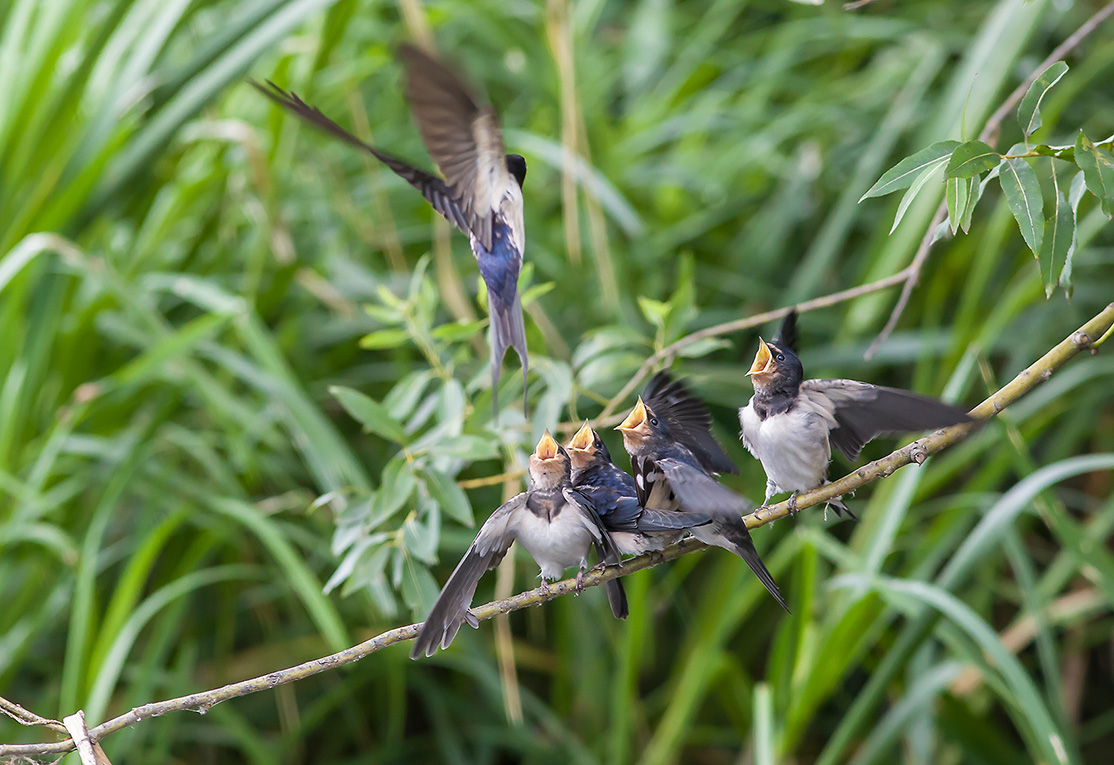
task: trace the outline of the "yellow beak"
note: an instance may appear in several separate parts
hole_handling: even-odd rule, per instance
[[[586,450],[591,447],[595,439],[595,435],[587,420],[568,443],[567,448],[572,450],[581,451]]]
[[[747,375],[761,375],[771,372],[770,368],[772,361],[772,356],[766,343],[760,337],[760,346],[757,352],[753,363]]]
[[[559,447],[556,441],[553,438],[547,429],[544,434],[537,444],[534,455],[540,460],[551,460],[557,456]]]
[[[622,431],[630,431],[637,428],[647,420],[647,410],[641,397],[638,398],[637,404],[625,420],[614,429]]]

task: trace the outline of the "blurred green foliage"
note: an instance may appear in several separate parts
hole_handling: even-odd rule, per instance
[[[545,427],[597,414],[649,354],[693,330],[886,276],[906,266],[950,185],[925,179],[890,236],[898,198],[859,200],[887,168],[928,145],[972,139],[993,109],[1100,4],[1043,0],[876,2],[859,9],[769,1],[526,2],[187,1],[11,0],[0,5],[0,614],[0,694],[48,717],[85,709],[91,725],[131,707],[294,664],[421,615],[485,515],[520,484],[524,452]],[[104,742],[114,762],[555,762],[1105,762],[1114,739],[1112,674],[1114,362],[1083,357],[955,450],[854,497],[861,523],[824,524],[815,512],[755,534],[795,613],[783,616],[738,559],[712,551],[627,577],[631,619],[616,623],[598,591],[510,617],[510,644],[487,623],[432,660],[412,664],[401,647],[297,685],[219,705],[203,717],[182,714],[146,721]],[[897,331],[868,363],[862,353],[891,311],[892,290],[801,318],[808,372],[854,377],[975,403],[1060,340],[1114,296],[1114,238],[1095,190],[1105,176],[1097,159],[1083,192],[1042,175],[1047,214],[1063,195],[1073,207],[1072,295],[1044,293],[1063,266],[1035,268],[1008,193],[987,189],[962,234],[938,241]],[[528,158],[525,291],[532,365],[530,423],[518,411],[519,378],[507,364],[500,428],[492,427],[480,286],[468,247],[389,171],[285,117],[243,83],[244,75],[273,79],[388,150],[429,167],[402,100],[392,51],[419,20],[486,91],[501,112],[508,147]],[[1071,68],[1040,101],[1040,145],[1079,148],[1076,138],[1114,133],[1114,41],[1109,23],[1066,60]],[[753,334],[693,345],[676,365],[712,403],[720,436],[743,472],[731,485],[757,500],[764,480],[735,437]],[[0,719],[0,741],[40,741],[48,734]],[[1033,119],[1006,123],[995,149],[1023,142]],[[534,566],[520,557],[514,586],[531,586]],[[523,722],[507,722],[518,698]]]

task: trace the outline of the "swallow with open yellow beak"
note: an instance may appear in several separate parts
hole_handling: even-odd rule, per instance
[[[548,580],[556,580],[568,567],[579,567],[578,586],[588,566],[588,554],[592,546],[596,548],[602,565],[621,565],[619,553],[590,502],[572,489],[570,456],[546,431],[529,460],[530,485],[527,490],[496,509],[484,523],[472,544],[448,580],[416,637],[410,657],[430,656],[439,648],[447,648],[465,621],[475,628],[479,624],[469,608],[479,581],[484,573],[498,565],[515,540],[525,547],[540,567],[543,589]],[[617,618],[624,619],[628,616],[627,603],[621,580],[613,579],[604,584],[612,611]]]
[[[711,432],[711,418],[704,402],[691,393],[681,381],[675,381],[664,370],[653,377],[631,413],[616,429],[622,433],[624,445],[630,457],[638,500],[644,508],[655,508],[712,516],[712,522],[691,528],[690,532],[700,541],[726,549],[742,558],[781,606],[788,612],[788,607],[775,581],[761,560],[741,516],[754,509],[747,500],[719,483],[714,474],[737,471]]]
[[[522,190],[527,166],[522,155],[506,153],[496,112],[479,91],[469,88],[455,69],[413,45],[401,45],[398,54],[406,69],[405,95],[427,151],[444,176],[443,180],[360,140],[294,94],[268,82],[266,86],[252,81],[252,85],[275,103],[328,134],[372,155],[420,192],[433,208],[467,236],[488,292],[493,409],[498,418],[498,385],[503,358],[508,348],[514,347],[523,368],[524,408],[526,412],[527,346],[517,282],[522,265],[525,242]]]
[[[626,555],[639,555],[649,551],[659,550],[679,540],[688,529],[711,522],[714,518],[710,514],[643,508],[639,502],[634,479],[614,463],[606,446],[598,434],[586,422],[566,445],[572,464],[572,477],[574,489],[591,503],[607,529],[620,552]]]
[[[790,492],[790,512],[795,511],[798,493],[815,489],[827,483],[828,469],[833,446],[849,460],[855,460],[865,444],[880,434],[931,430],[971,421],[962,409],[912,392],[844,379],[804,379],[803,366],[797,353],[796,311],[787,315],[772,342],[760,340],[758,350],[747,375],[751,377],[755,394],[739,412],[742,444],[760,461],[767,476],[765,504],[777,493]],[[839,497],[827,503],[840,515],[845,512],[855,517]]]

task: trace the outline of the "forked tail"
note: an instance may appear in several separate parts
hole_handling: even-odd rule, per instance
[[[528,356],[520,298],[516,291],[513,301],[509,306],[494,298],[493,293],[489,292],[489,311],[491,326],[492,395],[494,416],[498,419],[498,386],[503,358],[508,348],[514,348],[520,360],[523,372],[523,411],[528,420],[527,387]]]

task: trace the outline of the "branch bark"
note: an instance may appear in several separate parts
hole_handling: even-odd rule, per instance
[[[998,132],[1003,122],[1016,107],[1035,80],[1047,67],[1063,58],[1073,50],[1101,24],[1114,13],[1114,0],[1098,11],[1050,53],[1048,57],[1033,69],[1031,73],[1005,100],[987,121],[977,140],[990,144],[996,142]],[[900,296],[886,324],[866,352],[865,357],[871,359],[882,343],[891,334],[905,309],[919,278],[921,270],[936,239],[935,232],[947,217],[946,201],[942,201],[928,227],[911,264],[902,272],[907,274]]]
[[[268,674],[182,697],[145,704],[89,730],[89,739],[95,743],[115,732],[144,720],[172,712],[193,710],[204,714],[218,703],[300,680],[359,660],[386,647],[414,639],[421,625],[412,624],[393,629],[343,651]],[[970,412],[979,421],[994,416],[1043,382],[1081,351],[1094,349],[1094,343],[1114,326],[1114,303],[1110,305]],[[797,509],[814,506],[891,474],[902,466],[915,462],[921,464],[928,457],[964,439],[979,426],[975,423],[940,430],[895,451],[886,457],[858,468],[849,475],[816,490],[798,495]],[[656,566],[705,547],[700,541],[688,538],[663,550],[624,561],[623,566],[591,571],[584,577],[584,586],[593,587],[615,578]],[[472,612],[482,621],[576,592],[575,578],[550,585],[547,592],[539,588],[474,608]],[[61,754],[74,750],[73,738],[63,741],[39,744],[0,745],[0,756]],[[746,516],[744,520],[749,529],[756,528],[788,515],[788,502],[782,502]],[[7,710],[38,724],[53,724],[6,701]]]

